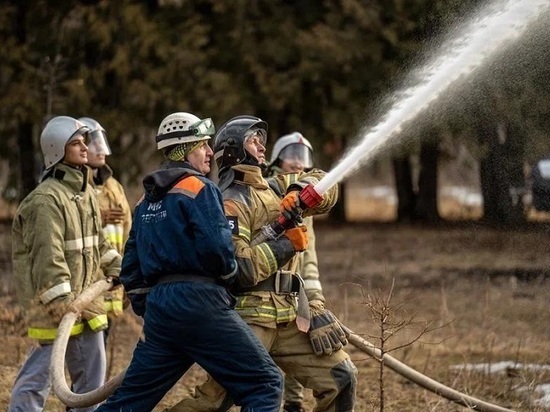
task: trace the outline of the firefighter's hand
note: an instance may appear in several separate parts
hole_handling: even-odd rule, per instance
[[[339,320],[329,311],[324,306],[324,302],[317,300],[313,300],[309,302],[311,318],[311,325],[308,334],[315,354],[319,356],[325,355],[329,355],[342,348],[348,343],[347,336],[340,324]]]
[[[280,212],[287,220],[291,220],[297,223],[301,223],[302,219],[301,215],[302,211],[300,207],[299,191],[294,190],[288,193],[282,200],[280,206]]]
[[[101,210],[101,217],[103,225],[112,224],[118,224],[123,222],[125,215],[123,209],[120,207],[113,207]]]
[[[290,229],[288,229],[284,232],[284,236],[285,236],[289,239],[293,246],[295,251],[298,252],[305,251],[308,247],[309,243],[306,226],[301,225]]]
[[[47,313],[54,319],[56,323],[59,323],[63,317],[68,311],[69,305],[73,302],[75,298],[74,293],[69,294],[64,296],[61,296],[48,303],[46,306]]]

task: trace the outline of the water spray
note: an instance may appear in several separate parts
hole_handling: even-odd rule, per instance
[[[441,50],[450,50],[443,53],[424,68],[422,79],[418,85],[405,90],[403,99],[397,101],[380,122],[366,133],[362,133],[361,143],[356,147],[313,188],[320,197],[332,186],[345,179],[393,142],[402,130],[405,123],[417,117],[448,89],[450,85],[460,78],[471,74],[498,50],[505,47],[524,33],[526,29],[537,17],[550,8],[550,0],[508,0],[497,4],[493,4],[481,12],[482,19],[467,24],[462,34],[454,40],[442,45]]]
[[[442,45],[441,50],[451,50],[443,53],[422,69],[423,75],[418,85],[405,90],[402,94],[403,98],[395,103],[379,123],[364,133],[360,144],[356,147],[333,169],[325,175],[319,183],[314,186],[307,186],[300,194],[301,209],[315,207],[322,201],[324,193],[334,185],[348,177],[384,149],[386,149],[394,142],[406,123],[417,117],[423,112],[448,89],[451,84],[471,74],[499,50],[521,36],[532,21],[550,8],[550,0],[507,0],[500,4],[492,4],[480,14],[484,17],[467,24],[462,34],[453,40]],[[287,229],[297,224],[281,215],[277,220],[263,227],[259,235],[251,242],[252,246],[270,239],[276,239]]]

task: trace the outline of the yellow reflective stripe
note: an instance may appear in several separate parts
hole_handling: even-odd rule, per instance
[[[40,295],[39,299],[43,304],[47,304],[52,301],[58,297],[69,294],[71,291],[71,287],[70,282],[63,282],[52,287]]]
[[[88,324],[92,331],[95,331],[106,326],[108,323],[108,319],[106,314],[102,314],[95,317],[87,321]]]
[[[54,340],[57,334],[57,328],[50,328],[46,329],[40,328],[28,328],[27,332],[29,337],[33,339],[42,340]],[[74,325],[71,329],[70,336],[74,336],[82,333],[84,329],[84,324],[80,322]]]
[[[251,233],[249,228],[239,225],[239,236],[244,238],[245,240],[249,242],[251,238]]]
[[[239,314],[242,317],[264,318],[272,320],[276,320],[278,322],[286,322],[294,320],[296,317],[295,309],[294,311],[293,308],[286,308],[278,309],[272,306],[260,306],[256,307],[236,307],[235,309]]]
[[[284,174],[284,180],[286,188],[288,188],[292,183],[296,182],[296,179],[297,175],[293,173],[291,174]]]
[[[122,245],[123,239],[123,235],[120,233],[109,233],[105,236],[107,240],[111,245]]]
[[[269,273],[274,273],[278,268],[276,259],[271,249],[267,244],[267,243],[264,242],[259,244],[258,243],[257,247],[260,252],[264,257],[265,261],[268,266]]]
[[[97,235],[92,236],[88,236],[83,238],[79,238],[72,240],[65,241],[65,250],[69,251],[70,250],[80,250],[86,247],[90,247],[99,245],[99,239]]]
[[[120,300],[107,300],[105,301],[104,302],[104,310],[107,312],[118,310],[122,311],[123,309],[123,302]]]

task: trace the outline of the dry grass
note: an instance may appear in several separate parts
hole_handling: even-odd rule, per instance
[[[436,227],[402,226],[385,223],[358,223],[337,227],[318,221],[317,238],[321,274],[329,307],[354,331],[374,343],[378,328],[365,305],[361,291],[368,290],[383,294],[395,278],[394,301],[404,303],[404,316],[413,316],[417,324],[412,324],[389,342],[395,346],[411,341],[426,322],[444,326],[422,336],[422,340],[391,354],[429,376],[469,395],[519,411],[543,411],[533,403],[538,398],[533,389],[538,385],[550,381],[550,373],[546,371],[511,370],[501,375],[450,369],[455,364],[509,361],[520,363],[550,364],[550,308],[547,301],[550,294],[550,247],[548,226],[538,225],[520,232],[497,231],[475,224],[449,224]],[[0,300],[0,344],[4,349],[0,354],[0,409],[5,409],[14,377],[26,354],[30,342],[22,336],[22,328],[13,293],[6,293],[11,287],[6,286]],[[450,403],[388,371],[385,375],[386,411],[459,411],[465,408]],[[350,345],[348,349],[359,371],[357,412],[378,411],[378,365],[376,361]],[[114,374],[126,365],[139,332],[139,326],[130,312],[116,322],[111,341]],[[172,404],[205,376],[199,367],[194,367],[165,397],[155,411]],[[0,262],[4,262],[4,284],[10,275],[8,225],[0,233]],[[56,412],[64,410],[56,397],[52,395],[46,410]],[[313,408],[312,395],[308,392],[308,407]],[[526,387],[525,392],[516,391],[517,387]]]

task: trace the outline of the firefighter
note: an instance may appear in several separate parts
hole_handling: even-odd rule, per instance
[[[231,238],[231,230],[223,212],[221,193],[215,184],[205,177],[209,170],[213,152],[207,142],[216,131],[211,119],[201,119],[189,113],[179,112],[168,116],[161,122],[156,139],[158,149],[162,150],[167,160],[161,169],[145,177],[143,181],[145,194],[136,206],[131,232],[126,245],[121,274],[121,280],[130,299],[134,312],[144,318],[144,340],[139,341],[122,384],[98,411],[129,412],[151,411],[167,392],[196,361],[201,366],[224,385],[242,411],[279,412],[282,394],[282,375],[265,349],[234,309],[235,299],[227,290],[234,281],[238,270]]]
[[[287,376],[292,376],[305,386],[312,389],[316,400],[315,411],[352,411],[354,407],[357,371],[343,347],[348,341],[337,319],[325,308],[323,300],[315,299],[308,302],[303,286],[303,280],[292,270],[298,253],[306,250],[308,245],[307,231],[300,221],[297,206],[300,192],[307,186],[316,184],[325,174],[316,168],[309,172],[274,176],[268,183],[262,175],[266,168],[265,151],[267,123],[256,116],[236,116],[224,124],[215,136],[214,153],[219,172],[219,186],[223,194],[225,212],[231,228],[240,271],[233,292],[237,297],[237,311],[249,325]],[[185,398],[172,408],[171,412],[226,411],[233,405],[231,399],[215,381],[209,377],[206,382],[195,388],[194,396]],[[258,243],[257,236],[270,232],[264,230],[282,214],[296,221],[297,225],[288,229],[279,237],[274,236]],[[337,202],[337,187],[331,187],[317,206],[304,210],[304,216],[327,212]]]
[[[274,144],[268,169],[266,176],[274,176],[282,174],[306,172],[313,168],[313,149],[311,144],[300,132],[293,132],[279,138]],[[321,283],[319,279],[318,260],[315,245],[315,236],[313,226],[313,217],[304,217],[303,222],[306,226],[309,240],[307,249],[302,253],[298,255],[297,270],[304,281],[304,287],[308,300],[325,302]],[[303,412],[302,402],[304,398],[303,387],[297,380],[290,376],[286,376],[284,384],[284,412]]]
[[[125,243],[128,237],[131,224],[131,210],[122,185],[113,176],[113,171],[106,163],[106,156],[111,155],[111,150],[107,140],[106,132],[99,122],[89,117],[82,117],[78,119],[90,129],[90,140],[88,146],[88,165],[92,170],[89,180],[97,196],[100,208],[103,229],[105,236],[109,242],[119,253],[123,254]],[[124,292],[122,286],[104,293],[106,312],[115,316],[121,315],[123,311]],[[109,328],[104,332],[107,337]]]
[[[46,167],[40,183],[21,203],[14,218],[12,230],[13,260],[18,296],[28,324],[28,335],[37,342],[16,377],[8,411],[42,411],[49,393],[51,384],[49,370],[53,341],[57,332],[57,327],[69,304],[87,287],[104,276],[116,283],[120,270],[121,256],[106,240],[101,229],[100,211],[95,194],[88,183],[87,152],[88,127],[76,119],[59,115],[48,122],[41,134],[40,141]],[[103,331],[107,326],[107,317],[103,309],[103,302],[101,297],[82,313],[82,318],[72,328],[67,350],[66,361],[75,393],[89,392],[103,385],[106,369],[106,362]],[[94,411],[95,407],[72,409],[78,411]]]

